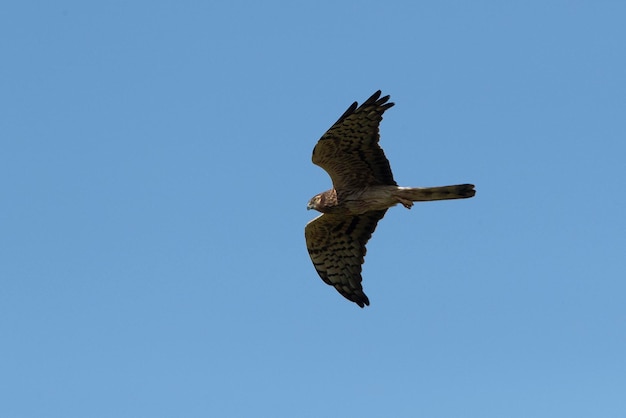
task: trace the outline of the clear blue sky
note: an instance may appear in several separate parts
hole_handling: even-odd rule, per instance
[[[71,417],[499,417],[624,417],[626,413],[626,3],[616,1],[452,2],[374,1],[262,2],[66,1],[6,1],[0,8],[0,416],[8,418]],[[397,104],[385,114],[380,140],[400,184],[412,187],[473,182],[479,191],[474,199],[418,204],[411,210],[391,208],[369,243],[363,283],[372,305],[362,310],[319,280],[304,246],[303,227],[315,214],[306,210],[307,199],[330,186],[330,178],[309,160],[316,141],[354,100],[363,101],[379,88]]]

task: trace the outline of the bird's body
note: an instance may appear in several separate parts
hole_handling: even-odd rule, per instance
[[[463,185],[417,188],[390,185],[377,185],[357,190],[344,194],[341,200],[337,199],[338,195],[336,189],[331,189],[317,195],[311,199],[307,208],[317,210],[322,213],[330,213],[352,215],[359,215],[372,210],[382,210],[400,204],[409,209],[413,206],[413,202],[426,201],[456,199],[472,197],[475,193],[474,186],[470,184],[462,184]]]
[[[398,186],[393,177],[389,163],[378,143],[379,139],[378,127],[385,110],[392,107],[394,103],[387,103],[389,96],[380,98],[381,92],[377,91],[358,108],[356,101],[322,137],[314,149],[312,160],[328,172],[333,182],[333,188],[315,196],[309,202],[307,208],[317,210],[323,214],[307,224],[305,234],[308,252],[319,275],[326,283],[333,286],[345,297],[362,307],[369,304],[369,300],[363,292],[362,285],[361,269],[366,251],[365,245],[389,207],[400,204],[410,209],[415,201],[425,201],[468,198],[475,195],[474,185],[468,184],[437,187],[415,188]]]

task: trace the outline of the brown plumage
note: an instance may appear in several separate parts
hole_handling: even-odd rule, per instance
[[[369,298],[363,293],[361,272],[366,250],[366,244],[388,208],[399,203],[410,209],[415,201],[425,201],[468,198],[475,195],[474,185],[468,184],[438,187],[417,188],[399,187],[395,181],[388,161],[379,145],[379,126],[384,112],[395,104],[388,102],[389,96],[380,97],[380,89],[360,106],[355,101],[339,119],[322,137],[314,148],[312,159],[313,163],[323,168],[331,177],[333,188],[315,196],[309,201],[307,208],[323,213],[305,226],[305,237],[309,254],[318,273],[324,282],[335,287],[340,294],[362,307],[369,304]]]

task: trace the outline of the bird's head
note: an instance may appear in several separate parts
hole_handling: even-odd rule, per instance
[[[321,198],[322,198],[321,194],[319,194],[310,199],[310,200],[307,205],[307,210],[309,210],[314,209],[319,211],[319,210],[321,203]]]

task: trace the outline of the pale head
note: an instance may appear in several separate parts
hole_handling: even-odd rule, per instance
[[[321,207],[322,196],[321,195],[323,194],[319,194],[314,196],[314,197],[310,199],[307,205],[307,210],[315,209],[321,212],[319,208]]]

